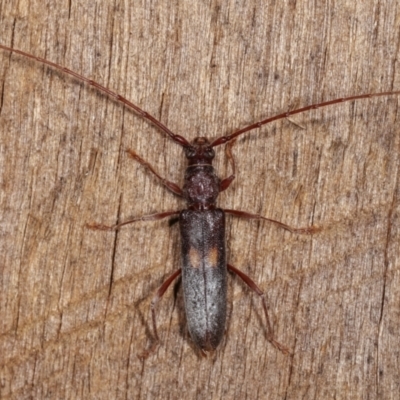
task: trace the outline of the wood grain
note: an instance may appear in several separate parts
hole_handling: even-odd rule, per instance
[[[313,111],[265,127],[240,138],[234,148],[238,166],[237,178],[231,188],[221,195],[220,206],[256,212],[295,226],[318,224],[323,230],[311,237],[291,234],[265,223],[228,218],[229,262],[251,275],[267,294],[277,338],[291,349],[292,356],[281,355],[266,340],[262,310],[258,298],[236,279],[229,279],[229,320],[225,339],[216,354],[203,360],[187,335],[180,289],[168,291],[159,308],[159,330],[163,343],[157,353],[142,364],[136,356],[150,342],[149,309],[152,293],[179,264],[179,239],[176,226],[169,227],[167,222],[141,223],[114,233],[90,231],[83,226],[90,221],[110,224],[138,215],[183,208],[184,204],[164,189],[151,175],[125,154],[130,147],[176,183],[182,184],[185,161],[181,150],[157,130],[124,107],[92,89],[38,63],[0,51],[0,286],[0,398],[5,399],[180,399],[300,399],[397,399],[399,391],[400,273],[399,251],[400,219],[399,151],[400,147],[398,97],[372,99]],[[183,2],[170,3],[81,1],[77,3],[0,0],[0,42],[64,65],[121,93],[167,125],[172,131],[191,139],[202,134],[213,138],[280,112],[324,100],[362,93],[399,90],[400,8],[395,0],[317,2],[311,1]],[[230,171],[222,148],[215,166],[222,177]]]

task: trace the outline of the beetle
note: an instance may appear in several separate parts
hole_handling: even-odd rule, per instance
[[[186,201],[187,209],[163,212],[134,218],[113,226],[98,224],[86,224],[88,228],[102,230],[116,230],[128,224],[140,221],[158,220],[170,217],[178,217],[181,236],[181,249],[182,267],[171,274],[157,290],[151,304],[152,321],[155,340],[151,347],[139,356],[144,359],[155,350],[159,342],[156,319],[156,307],[162,296],[173,281],[181,275],[188,329],[192,339],[203,355],[216,349],[223,338],[226,320],[227,274],[228,270],[239,276],[254,292],[260,296],[266,320],[267,340],[284,354],[288,354],[290,350],[275,339],[269,317],[264,294],[251,278],[227,262],[225,240],[225,214],[250,219],[266,220],[294,233],[312,234],[320,229],[315,226],[300,228],[294,228],[278,221],[244,211],[217,208],[217,200],[219,193],[227,189],[235,178],[235,162],[232,153],[232,147],[239,136],[269,123],[306,111],[339,103],[380,96],[399,95],[400,91],[364,94],[336,99],[307,106],[279,114],[255,123],[227,135],[211,140],[205,137],[197,137],[191,142],[182,136],[175,134],[153,116],[115,92],[69,69],[42,58],[0,44],[0,49],[12,52],[37,61],[70,75],[90,85],[131,109],[140,116],[156,126],[184,149],[188,164],[186,169],[183,188],[159,175],[154,168],[131,149],[126,150],[129,155],[155,175],[166,188]],[[212,164],[215,155],[214,148],[227,143],[226,154],[232,165],[233,174],[223,179],[218,177]]]

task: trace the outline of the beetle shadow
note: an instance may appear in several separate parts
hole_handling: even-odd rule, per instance
[[[178,217],[173,217],[169,219],[168,224],[169,227],[171,227],[177,223],[179,222],[179,217],[177,216]]]

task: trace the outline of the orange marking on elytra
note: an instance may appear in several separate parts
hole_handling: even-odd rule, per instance
[[[209,262],[210,266],[215,268],[216,267],[218,266],[218,249],[215,247],[213,247],[209,252],[207,255],[207,261]]]
[[[201,259],[199,252],[193,247],[191,247],[189,251],[189,255],[190,261],[191,266],[195,268],[199,268]]]

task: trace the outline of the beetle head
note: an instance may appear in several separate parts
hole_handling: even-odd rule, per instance
[[[213,160],[215,156],[215,153],[209,141],[206,137],[198,137],[193,140],[189,147],[185,147],[185,153],[187,160],[188,158],[189,165],[211,165]]]

